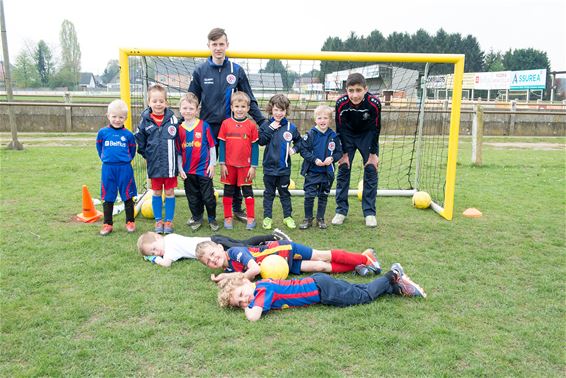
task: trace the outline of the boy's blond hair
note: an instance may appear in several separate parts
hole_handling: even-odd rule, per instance
[[[219,289],[218,298],[217,296],[218,304],[222,307],[231,307],[230,299],[235,289],[245,284],[247,280],[244,277],[244,273],[236,273],[228,278],[222,280],[218,283]]]
[[[126,103],[122,100],[120,99],[116,99],[109,103],[107,110],[107,114],[109,114],[112,112],[117,112],[121,114],[125,114],[127,116],[128,112],[128,108]]]
[[[142,234],[141,234],[137,241],[137,246],[139,253],[143,256],[149,256],[148,245],[159,239],[162,236],[152,231],[148,231]]]
[[[187,103],[195,105],[198,109],[199,104],[199,100],[197,96],[193,93],[191,92],[187,92],[189,93],[186,93],[180,98],[179,103],[179,108],[183,102],[187,102]]]
[[[250,98],[246,93],[242,91],[237,91],[239,92],[235,92],[231,97],[230,105],[231,103],[231,105],[235,103],[236,102],[244,102],[249,106],[251,101]]]
[[[275,106],[280,109],[285,110],[287,114],[285,115],[288,115],[289,110],[290,106],[290,102],[288,98],[283,94],[277,94],[273,96],[272,96],[267,104],[266,109],[267,112],[269,116],[271,116],[273,107]]]
[[[165,98],[166,102],[167,100],[167,91],[165,87],[159,84],[154,84],[149,87],[147,91],[147,101],[149,101],[153,92],[159,92],[163,94]]]
[[[200,261],[203,256],[205,251],[209,248],[213,248],[218,244],[212,241],[204,241],[199,243],[198,243],[195,248],[195,254],[196,258]]]
[[[314,111],[314,117],[315,117],[321,114],[325,114],[329,115],[329,118],[332,118],[333,109],[330,106],[326,105],[323,104],[316,107]]]

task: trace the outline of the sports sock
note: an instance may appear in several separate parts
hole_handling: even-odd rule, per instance
[[[156,222],[161,220],[162,218],[162,210],[163,204],[161,195],[157,196],[153,195],[155,196],[152,196],[152,207],[155,219]]]
[[[131,198],[124,202],[125,207],[126,221],[127,222],[133,222],[135,221],[134,212],[134,202],[132,198]]]
[[[331,262],[335,262],[341,264],[353,265],[355,266],[361,264],[367,264],[368,262],[367,257],[361,254],[349,252],[344,250],[338,250],[334,249],[336,250],[331,250]]]
[[[224,196],[222,202],[223,200],[224,214],[224,218],[232,218],[232,206],[233,198],[231,197]]]
[[[354,270],[355,269],[355,265],[343,264],[339,263],[331,262],[331,272],[334,273],[341,273],[350,272]]]
[[[175,205],[176,201],[174,196],[172,197],[166,197],[165,200],[165,219],[166,223],[167,221],[169,222],[173,221],[175,209]]]
[[[248,219],[254,219],[255,217],[255,201],[254,197],[247,197],[245,198],[246,210],[246,214]]]
[[[113,210],[114,202],[110,202],[106,201],[103,203],[104,223],[105,224],[113,225]]]

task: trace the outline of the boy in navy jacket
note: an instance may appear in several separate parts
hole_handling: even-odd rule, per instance
[[[101,196],[103,200],[104,222],[100,235],[108,235],[113,229],[113,207],[119,189],[121,198],[124,202],[126,217],[126,228],[128,232],[135,232],[134,206],[133,197],[137,195],[137,190],[131,163],[135,155],[136,149],[136,143],[132,132],[124,127],[124,123],[127,118],[128,110],[126,103],[121,100],[114,100],[109,104],[107,114],[109,125],[99,130],[96,140],[97,151],[102,163]]]
[[[291,195],[288,188],[290,182],[291,168],[291,156],[298,151],[301,137],[297,127],[286,118],[291,103],[284,94],[277,94],[270,99],[267,105],[267,113],[271,115],[270,119],[261,125],[259,135],[259,146],[266,146],[263,157],[263,179],[265,188],[263,201],[264,211],[263,229],[272,229],[272,207],[277,189],[283,209],[284,223],[290,229],[297,228],[292,215]]]
[[[166,88],[157,84],[148,89],[148,108],[142,112],[140,124],[135,135],[138,146],[138,152],[147,162],[147,173],[151,181],[151,187],[153,191],[152,206],[156,222],[155,227],[155,233],[173,233],[173,222],[175,207],[175,197],[174,190],[177,185],[178,166],[181,159],[181,154],[177,143],[178,135],[178,119],[168,107]],[[165,190],[165,219],[162,218],[162,190]]]
[[[312,226],[313,222],[313,210],[315,197],[318,197],[318,206],[316,218],[317,226],[322,229],[327,228],[324,218],[326,209],[328,196],[335,176],[334,162],[338,160],[342,157],[342,150],[340,141],[336,134],[329,126],[332,115],[332,108],[326,105],[320,105],[315,109],[314,114],[316,124],[305,136],[300,150],[301,155],[304,159],[301,170],[301,174],[305,177],[304,189],[305,195],[304,202],[305,218],[299,228],[304,230]]]

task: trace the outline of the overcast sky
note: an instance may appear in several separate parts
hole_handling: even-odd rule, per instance
[[[119,47],[184,49],[197,50],[206,49],[207,33],[212,27],[224,27],[228,33],[231,49],[241,51],[273,51],[318,52],[328,35],[345,39],[351,31],[364,37],[377,28],[386,37],[393,32],[407,32],[411,34],[421,28],[434,35],[440,27],[449,33],[471,34],[476,37],[483,51],[494,50],[504,52],[511,48],[533,48],[547,52],[553,70],[566,70],[566,0],[477,0],[465,3],[454,0],[418,0],[364,1],[324,0],[249,1],[163,0],[104,0],[92,1],[70,0],[3,0],[11,63],[26,45],[34,45],[43,38],[53,50],[58,51],[60,24],[66,19],[72,22],[76,29],[82,54],[82,70],[101,75],[109,59],[117,59]]]

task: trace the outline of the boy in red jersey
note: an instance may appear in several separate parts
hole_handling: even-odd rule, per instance
[[[241,187],[242,193],[245,199],[247,220],[246,229],[251,230],[256,227],[252,182],[255,177],[258,164],[259,154],[258,140],[259,136],[256,124],[247,117],[250,106],[250,98],[245,92],[235,92],[231,98],[231,109],[234,116],[223,121],[218,137],[219,141],[219,162],[221,169],[221,182],[225,184],[223,200],[224,212],[224,228],[233,230],[232,211],[232,204],[234,193],[237,187]]]
[[[309,277],[289,280],[279,280],[265,279],[252,283],[241,274],[219,282],[220,290],[218,296],[218,302],[221,307],[238,307],[244,309],[246,318],[251,321],[256,321],[272,309],[281,309],[307,306],[319,303],[332,306],[343,307],[369,303],[386,294],[400,295],[410,297],[426,297],[425,291],[408,277],[399,263],[394,263],[389,272],[367,284],[354,284],[341,280],[336,279],[324,273],[316,273]]]
[[[176,141],[178,137],[178,120],[172,111],[168,106],[166,88],[158,84],[150,87],[147,92],[148,102],[148,108],[142,112],[141,121],[135,134],[136,141],[138,145],[138,152],[147,162],[147,173],[151,181],[151,187],[153,191],[152,206],[156,222],[155,227],[155,233],[173,233],[173,222],[175,207],[175,197],[174,190],[177,185],[178,163],[180,156]],[[162,190],[165,190],[165,217],[162,219]]]
[[[217,231],[219,226],[216,220],[216,199],[214,195],[213,180],[215,169],[216,160],[215,141],[209,124],[197,117],[199,102],[197,97],[192,93],[186,93],[180,100],[179,105],[181,116],[178,142],[182,157],[182,164],[179,174],[184,181],[185,192],[192,215],[186,223],[195,231],[201,227],[203,219],[204,208],[206,207],[209,225],[212,231]]]
[[[239,272],[243,272],[246,279],[253,280],[260,272],[260,265],[264,258],[272,254],[276,254],[284,258],[289,263],[289,272],[294,275],[303,272],[316,272],[341,273],[355,271],[360,275],[377,274],[381,273],[381,268],[374,250],[370,247],[360,254],[337,249],[329,250],[319,250],[294,242],[281,240],[266,243],[262,246],[255,247],[235,246],[225,251],[222,245],[211,241],[204,241],[196,245],[196,258],[203,264],[212,269],[224,269],[224,273],[216,275],[211,275],[211,279],[216,282],[230,277]]]

